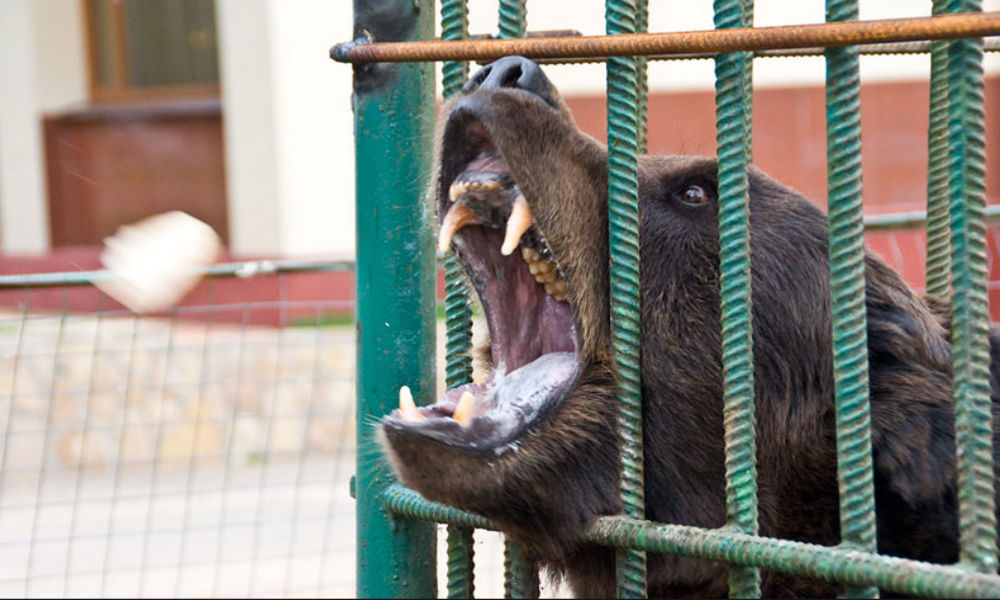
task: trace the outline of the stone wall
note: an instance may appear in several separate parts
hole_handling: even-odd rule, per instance
[[[0,452],[5,469],[25,470],[62,467],[105,468],[116,464],[175,463],[183,467],[193,462],[210,461],[238,464],[311,451],[322,452],[353,445],[354,339],[352,327],[293,327],[281,329],[149,318],[28,315],[5,313],[0,315]]]

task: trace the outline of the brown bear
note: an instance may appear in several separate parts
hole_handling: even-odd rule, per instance
[[[416,408],[403,389],[400,408],[381,421],[384,444],[401,481],[429,498],[486,516],[557,573],[564,573],[576,595],[610,597],[614,590],[613,550],[581,542],[594,518],[619,512],[619,438],[617,434],[616,376],[610,356],[607,149],[577,128],[563,100],[535,62],[510,56],[479,70],[445,111],[439,138],[434,190],[441,223],[439,247],[456,251],[482,304],[490,334],[487,352],[492,368],[487,380],[448,390],[437,404]],[[708,527],[723,526],[725,513],[716,161],[706,157],[644,156],[639,158],[642,357],[646,517],[654,521]],[[839,539],[826,217],[814,205],[753,168],[749,174],[760,533],[764,535],[831,545]],[[866,258],[872,433],[879,552],[937,562],[954,562],[958,557],[954,422],[947,308],[926,302],[876,256]],[[726,596],[728,575],[724,565],[697,559],[649,555],[650,596]],[[763,594],[771,596],[835,595],[836,585],[764,571]]]

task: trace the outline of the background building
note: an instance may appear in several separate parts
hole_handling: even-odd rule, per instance
[[[339,0],[5,0],[0,4],[0,249],[6,257],[45,256],[45,269],[32,260],[33,271],[93,266],[100,241],[122,224],[168,209],[182,209],[214,226],[234,256],[329,256],[350,258],[353,254],[353,147],[349,68],[328,59],[329,46],[352,35],[351,1]],[[925,197],[928,56],[880,56],[862,58],[865,207],[870,213],[920,209]],[[758,166],[822,204],[825,197],[825,154],[822,58],[774,58],[755,61],[754,158]],[[713,62],[702,60],[652,62],[649,149],[658,153],[714,153]],[[548,66],[546,70],[567,97],[581,126],[598,138],[604,137],[604,67],[598,64]],[[561,2],[535,0],[528,3],[528,30],[574,29],[584,34],[603,34],[603,1]],[[650,31],[704,29],[712,27],[712,5],[708,3],[651,3]],[[773,0],[756,3],[756,25],[822,22],[823,1]],[[930,0],[869,0],[861,2],[862,19],[929,15]],[[496,1],[471,0],[471,32],[495,32]],[[988,56],[987,106],[997,99],[997,60]],[[993,111],[988,110],[988,151],[995,157],[999,131]],[[989,169],[988,195],[1000,194],[997,169]],[[986,9],[1000,8],[1000,0],[987,0]]]

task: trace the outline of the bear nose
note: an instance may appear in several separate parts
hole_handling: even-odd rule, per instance
[[[514,88],[526,91],[538,96],[547,103],[554,106],[554,89],[552,83],[537,64],[529,59],[519,56],[508,56],[497,60],[478,71],[467,81],[463,88],[463,92],[470,93],[478,89]]]

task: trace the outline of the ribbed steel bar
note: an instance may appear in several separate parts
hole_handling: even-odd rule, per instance
[[[931,65],[928,140],[928,160],[926,258],[926,294],[947,300],[950,290],[950,236],[948,210],[949,197],[948,122],[948,43],[944,41],[930,42]],[[944,13],[947,0],[934,0],[932,10],[935,15]]]
[[[505,598],[539,598],[539,583],[538,572],[529,554],[528,554],[519,544],[507,542],[504,549]]]
[[[731,564],[768,568],[776,571],[860,586],[876,586],[890,591],[918,596],[948,598],[963,597],[1000,598],[1000,577],[992,574],[980,574],[961,567],[933,564],[864,552],[843,547],[832,547],[743,534],[727,529],[710,529],[657,523],[620,517],[605,517],[597,521],[587,534],[587,541],[602,545],[639,548],[647,551],[710,559]],[[457,524],[484,529],[495,529],[495,525],[482,517],[441,504],[427,501],[415,492],[395,484],[383,493],[384,505],[394,515],[405,518]]]
[[[745,89],[743,94],[745,123],[744,128],[745,154],[748,164],[752,162],[753,153],[752,149],[753,101],[753,86],[752,67],[755,56],[752,52],[743,52],[744,60],[748,63],[745,69],[750,75],[744,78]],[[753,26],[754,14],[754,0],[741,0],[741,21],[739,27],[748,28]]]
[[[857,49],[853,47],[829,48],[826,53],[826,100],[830,286],[841,540],[845,546],[872,552],[876,551],[875,510],[871,442],[865,285],[865,257],[861,177],[860,75]],[[826,0],[826,17],[829,22],[852,21],[858,18],[857,0]],[[850,587],[845,588],[845,597],[860,598],[878,597],[877,587]]]
[[[995,573],[997,568],[997,538],[994,508],[992,439],[990,390],[986,245],[984,216],[985,196],[984,120],[981,40],[951,41],[948,53],[949,67],[948,122],[950,159],[952,275],[953,299],[952,305],[954,390],[956,417],[956,441],[958,448],[958,487],[960,542],[960,559],[963,564],[985,573]],[[947,5],[950,12],[979,10],[980,0],[951,0]]]
[[[637,131],[637,154],[643,154],[647,153],[648,125],[648,58],[643,55],[637,57],[637,90],[638,94],[637,107],[638,118]],[[648,8],[648,0],[636,0],[636,33],[644,33],[648,32],[649,13]]]
[[[652,552],[702,558],[734,564],[762,567],[772,570],[856,586],[873,586],[914,596],[952,598],[961,597],[1000,598],[1000,578],[994,575],[979,574],[959,567],[931,564],[859,551],[842,547],[829,547],[799,542],[747,535],[727,530],[716,530],[676,525],[657,524],[618,517],[607,517],[595,523],[588,535],[588,541],[604,545],[636,547]]]
[[[638,61],[633,57],[612,57],[607,64],[607,108],[611,338],[615,363],[619,380],[619,429],[622,441],[621,470],[622,514],[633,518],[645,518],[644,494],[640,327],[638,171],[639,85]],[[619,549],[616,553],[616,584],[618,598],[640,598],[646,596],[646,558],[644,553],[631,549]],[[606,5],[606,29],[609,36],[636,32],[636,3],[632,0],[607,0]]]
[[[449,254],[445,257],[446,387],[451,388],[471,381],[472,369],[470,351],[472,336],[472,324],[468,289],[461,264],[455,255]],[[447,529],[447,594],[449,598],[471,598],[474,594],[474,562],[473,529],[459,525],[449,525]],[[442,0],[441,13],[442,40],[462,40],[468,36],[468,13],[466,0]],[[468,63],[463,61],[446,61],[442,66],[443,96],[446,100],[460,92],[468,73]]]
[[[372,42],[366,38],[340,44],[331,49],[331,57],[338,61],[355,63],[432,61],[439,60],[491,60],[511,54],[518,54],[532,58],[600,58],[614,56],[658,55],[842,46],[864,43],[878,43],[1000,35],[1000,12],[982,13],[840,23],[645,34],[463,41],[387,42]]]
[[[527,557],[523,549],[510,539],[506,539],[504,551],[505,597],[510,598],[533,598],[538,596],[537,574],[531,561]],[[500,0],[498,6],[498,30],[500,38],[507,39],[522,38],[526,32],[526,0]]]
[[[749,162],[747,154],[750,118],[748,114],[752,62],[748,53],[720,53],[716,59],[716,111],[718,166],[719,239],[722,345],[722,362],[724,382],[723,411],[725,429],[727,524],[735,530],[751,535],[757,533],[756,439],[755,431],[750,250],[749,205],[747,170]],[[729,572],[730,597],[758,597],[760,593],[760,574],[756,568],[732,567]],[[746,23],[743,0],[715,0],[715,27],[722,29],[741,27]]]
[[[526,33],[526,0],[500,0],[498,6],[498,31],[500,37],[506,39],[523,38]]]
[[[472,369],[470,349],[472,340],[472,315],[469,303],[469,292],[462,266],[454,254],[450,253],[445,257],[445,310],[446,332],[445,350],[446,362],[445,386],[451,388],[471,381]],[[449,525],[447,531],[447,593],[449,598],[471,598],[474,594],[474,558],[473,529],[457,525]],[[441,0],[441,23],[442,39],[450,41],[467,39],[468,33],[468,13],[467,0]],[[445,61],[442,67],[442,84],[443,96],[446,100],[459,93],[468,75],[468,63],[463,61]]]
[[[447,598],[472,598],[474,594],[474,582],[473,578],[474,562],[474,529],[457,525],[448,525],[447,530]]]

